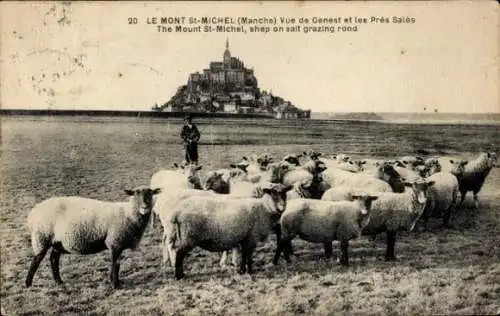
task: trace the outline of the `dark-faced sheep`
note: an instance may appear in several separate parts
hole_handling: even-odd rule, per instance
[[[466,164],[464,169],[463,174],[457,176],[459,184],[459,189],[461,196],[460,205],[462,204],[468,192],[472,190],[473,194],[475,208],[479,207],[478,197],[477,196],[481,189],[490,171],[496,164],[497,158],[496,153],[488,153],[484,152],[479,155],[476,159],[470,161]]]
[[[115,289],[119,284],[119,258],[124,249],[135,249],[141,240],[151,214],[153,203],[153,196],[159,193],[161,189],[151,189],[147,187],[139,187],[132,190],[124,190],[130,197],[129,202],[110,202],[74,196],[62,197],[52,197],[36,205],[29,214],[27,221],[31,236],[31,241],[34,254],[25,283],[27,287],[31,286],[36,271],[47,252],[51,247],[50,261],[53,277],[58,284],[63,284],[59,270],[60,256],[65,253],[71,253],[84,255],[94,254],[109,248],[111,256],[110,282]]]
[[[285,250],[285,259],[289,263],[289,250],[291,246],[291,240],[297,235],[307,241],[317,243],[324,243],[325,255],[329,259],[332,255],[332,242],[336,240],[340,241],[341,249],[341,256],[340,263],[345,266],[349,266],[348,257],[348,244],[349,240],[359,237],[363,229],[369,222],[371,204],[378,197],[367,195],[352,195],[353,201],[327,201],[308,199],[298,199],[290,200],[285,211],[282,215],[280,221],[282,233],[274,258],[273,263],[277,264],[282,251]]]
[[[370,221],[367,226],[363,229],[363,235],[370,235],[374,236],[385,231],[387,235],[387,246],[385,258],[388,261],[396,260],[395,253],[395,249],[396,233],[401,230],[412,231],[416,223],[422,214],[428,198],[428,190],[430,186],[434,185],[434,181],[427,181],[422,179],[418,179],[413,182],[404,182],[404,184],[411,188],[403,193],[384,192],[379,195],[377,200],[373,202],[370,217]]]
[[[238,273],[253,273],[252,260],[252,255],[257,243],[264,240],[272,230],[286,206],[286,188],[280,184],[275,184],[263,189],[264,193],[262,198],[221,198],[205,196],[190,197],[177,204],[166,230],[168,245],[170,249],[170,257],[175,261],[175,277],[179,279],[184,277],[183,266],[184,257],[194,248],[198,246],[206,250],[219,252],[229,250],[239,246],[242,259]]]

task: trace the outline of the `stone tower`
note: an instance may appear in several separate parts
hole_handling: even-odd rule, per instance
[[[229,49],[229,42],[227,38],[226,40],[226,47],[223,56],[223,61],[225,66],[228,67],[230,66],[231,60],[231,55]]]

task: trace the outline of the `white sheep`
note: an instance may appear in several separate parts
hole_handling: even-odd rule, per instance
[[[197,246],[209,251],[226,251],[239,246],[242,258],[238,273],[253,273],[252,262],[252,254],[258,242],[266,239],[286,206],[286,188],[280,184],[275,184],[263,189],[264,193],[263,197],[258,199],[252,198],[243,198],[239,199],[202,196],[191,197],[180,202],[176,206],[172,216],[166,228],[167,242],[170,252],[170,257],[175,263],[175,276],[178,280],[184,277],[183,266],[183,260],[190,250]]]
[[[163,228],[163,260],[165,265],[169,264],[173,267],[173,263],[168,252],[166,240],[166,229],[173,213],[175,206],[181,201],[194,196],[207,196],[223,198],[229,197],[227,194],[220,194],[216,193],[211,190],[183,189],[177,189],[169,192],[164,192],[158,195],[155,206],[158,211],[158,216]],[[221,262],[221,266],[224,266],[226,261],[225,255]],[[237,258],[233,257],[233,263],[235,263]]]
[[[468,161],[462,174],[458,175],[457,176],[459,184],[459,189],[461,196],[460,204],[461,206],[466,196],[467,192],[472,191],[473,193],[474,203],[476,210],[479,206],[478,198],[477,196],[483,186],[484,182],[490,171],[496,164],[497,158],[496,153],[490,152],[488,153],[484,152],[479,154],[479,156],[473,160]]]
[[[412,167],[408,166],[399,161],[395,161],[397,162],[393,165],[394,170],[400,175],[400,177],[405,179],[409,181],[411,181],[421,177],[420,173],[414,170],[412,170],[418,166]],[[424,175],[426,172],[424,169],[423,171]]]
[[[236,182],[234,181],[245,182],[249,182],[248,175],[246,172],[239,168],[232,167],[231,164],[231,168],[215,170],[207,172],[204,183],[203,187],[207,190],[212,190],[217,193],[224,194],[230,194],[230,182]]]
[[[428,192],[428,188],[432,186],[435,182],[421,179],[411,182],[404,182],[405,185],[412,188],[402,193],[394,193],[388,192],[380,193],[377,200],[372,205],[369,224],[363,230],[363,235],[372,235],[374,238],[378,233],[386,232],[387,238],[387,246],[385,258],[388,261],[396,260],[395,253],[395,249],[396,233],[401,230],[412,231],[417,221],[423,213],[427,200]]]
[[[325,256],[329,259],[332,255],[332,242],[336,240],[340,241],[341,251],[340,263],[345,266],[349,266],[348,257],[348,243],[350,239],[358,238],[361,234],[362,230],[368,223],[370,219],[370,210],[372,202],[378,198],[374,196],[364,195],[353,195],[354,201],[325,201],[309,199],[298,199],[290,200],[285,211],[280,218],[280,223],[282,235],[276,251],[273,263],[277,264],[282,251],[285,250],[285,258],[288,263],[290,261],[288,248],[289,250],[291,246],[291,240],[298,235],[305,240],[311,242],[324,244]]]
[[[404,188],[399,175],[392,166],[385,164],[377,168],[376,175],[366,174],[364,172],[358,173],[354,173],[334,168],[325,170],[323,173],[323,179],[332,187],[337,187],[342,186],[362,188],[374,192],[402,192]]]
[[[354,193],[355,189],[351,187],[342,186],[338,187],[331,188],[325,191],[321,198],[321,200],[330,201],[351,201]]]
[[[34,275],[47,252],[51,248],[50,260],[53,277],[58,284],[63,284],[59,270],[60,255],[64,253],[71,253],[84,255],[93,254],[109,249],[111,253],[111,261],[110,282],[115,289],[119,286],[119,258],[124,249],[135,249],[141,240],[151,214],[153,203],[153,196],[160,192],[159,188],[138,187],[132,190],[124,190],[130,197],[129,202],[110,202],[74,196],[58,197],[52,197],[36,205],[29,214],[27,220],[34,256],[26,280],[26,286],[30,288]]]
[[[423,221],[423,227],[426,232],[428,229],[428,219],[440,210],[443,214],[443,226],[448,228],[451,213],[456,205],[459,191],[459,184],[456,176],[448,172],[438,172],[427,178],[429,181],[433,181],[436,183],[428,189],[428,195],[427,204],[421,217]],[[463,171],[463,165],[462,167],[462,173]]]
[[[424,164],[424,160],[422,157],[416,156],[403,156],[405,157],[401,157],[398,159],[397,160],[401,161],[407,168],[412,169],[414,166]]]
[[[159,188],[165,193],[178,189],[187,188],[202,190],[203,188],[202,180],[199,171],[202,169],[203,165],[187,164],[188,165],[173,163],[176,169],[170,170],[164,169],[157,172],[152,176],[150,183],[150,187]],[[155,214],[159,214],[155,207],[151,216],[152,225],[154,225],[155,219]],[[154,203],[156,205],[155,200]]]

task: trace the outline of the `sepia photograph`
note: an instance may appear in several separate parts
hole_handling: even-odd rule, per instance
[[[0,316],[23,315],[500,315],[500,121],[499,2],[486,1],[0,1]]]

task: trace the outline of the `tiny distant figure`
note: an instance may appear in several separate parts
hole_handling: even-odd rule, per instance
[[[197,145],[200,138],[200,134],[196,126],[192,121],[192,116],[186,116],[185,118],[184,125],[181,132],[181,137],[183,140],[185,148],[185,157],[186,163],[198,164],[198,152]]]

